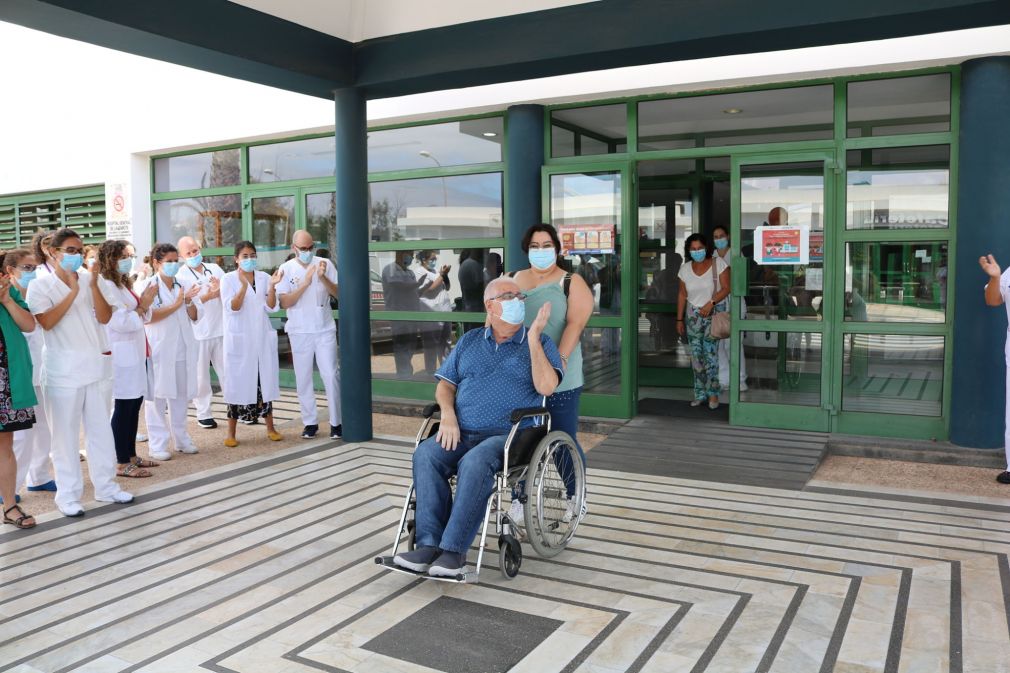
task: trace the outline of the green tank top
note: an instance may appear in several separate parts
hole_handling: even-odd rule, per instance
[[[566,319],[568,304],[563,285],[564,280],[557,282],[550,282],[526,291],[527,298],[525,302],[525,323],[527,327],[531,324],[542,306],[549,302],[551,306],[551,313],[544,331],[554,342],[558,346],[567,323]],[[581,343],[579,343],[569,357],[564,377],[555,392],[562,392],[581,387],[584,382]]]

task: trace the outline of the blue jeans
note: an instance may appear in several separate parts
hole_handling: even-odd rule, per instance
[[[494,489],[494,475],[502,469],[503,453],[507,435],[489,435],[462,431],[459,445],[452,451],[445,450],[433,436],[425,440],[417,447],[413,455],[413,478],[415,486],[416,508],[415,546],[434,546],[450,552],[465,553],[483,523],[488,500]],[[456,494],[453,500],[448,481],[453,474],[457,475]]]
[[[585,454],[577,439],[579,415],[579,403],[582,390],[581,386],[574,389],[554,394],[547,398],[546,405],[551,414],[551,425],[553,430],[563,431],[571,436],[585,466]],[[556,466],[561,474],[566,476],[567,494],[569,498],[573,496],[575,491],[575,479],[572,473],[571,458],[566,451],[555,458]]]

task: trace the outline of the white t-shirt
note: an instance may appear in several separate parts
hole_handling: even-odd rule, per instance
[[[330,305],[330,296],[325,285],[318,277],[314,277],[309,286],[294,305],[286,309],[287,319],[285,330],[288,334],[309,334],[337,330]],[[338,274],[332,262],[316,256],[306,268],[296,259],[289,260],[280,266],[284,276],[275,288],[279,300],[282,295],[297,291],[306,273],[316,274],[318,265],[324,263],[326,268],[325,275],[335,285],[338,281]]]
[[[678,276],[684,283],[687,290],[687,301],[696,308],[701,308],[711,300],[715,292],[712,269],[715,268],[717,276],[729,267],[722,258],[715,256],[713,266],[701,276],[695,274],[692,262],[685,262],[681,267]],[[719,289],[722,289],[720,284]]]
[[[195,338],[200,341],[223,337],[223,309],[220,297],[201,303],[199,319],[192,326]],[[194,285],[200,285],[202,294],[205,292],[212,278],[222,279],[224,272],[219,265],[204,261],[202,270],[193,269],[184,263],[175,278],[187,292]]]
[[[426,296],[422,292],[419,298],[422,305],[426,310],[435,311],[443,311],[447,312],[452,310],[452,303],[444,283],[433,296]],[[421,267],[415,269],[415,275],[418,280],[425,278],[425,285],[429,285],[435,281],[440,277],[438,273],[430,271],[426,268]],[[423,284],[419,289],[424,288]]]
[[[43,385],[75,388],[85,386],[111,376],[110,352],[105,333],[95,316],[90,273],[85,271],[80,274],[78,292],[71,306],[52,330],[43,330],[44,346]],[[36,278],[29,286],[27,298],[31,313],[36,316],[48,312],[68,295],[72,290],[54,273]]]

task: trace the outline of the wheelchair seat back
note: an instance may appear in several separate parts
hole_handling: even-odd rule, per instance
[[[520,431],[516,436],[509,448],[509,469],[516,467],[523,466],[529,463],[533,453],[540,442],[547,434],[547,426],[536,426],[526,428]]]

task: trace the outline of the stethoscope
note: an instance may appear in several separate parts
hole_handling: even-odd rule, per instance
[[[158,307],[160,308],[165,305],[162,296],[162,286],[164,283],[160,273],[156,276],[156,281],[158,284]],[[173,287],[178,286],[179,291],[182,292],[183,291],[181,285],[177,281],[173,281]]]

